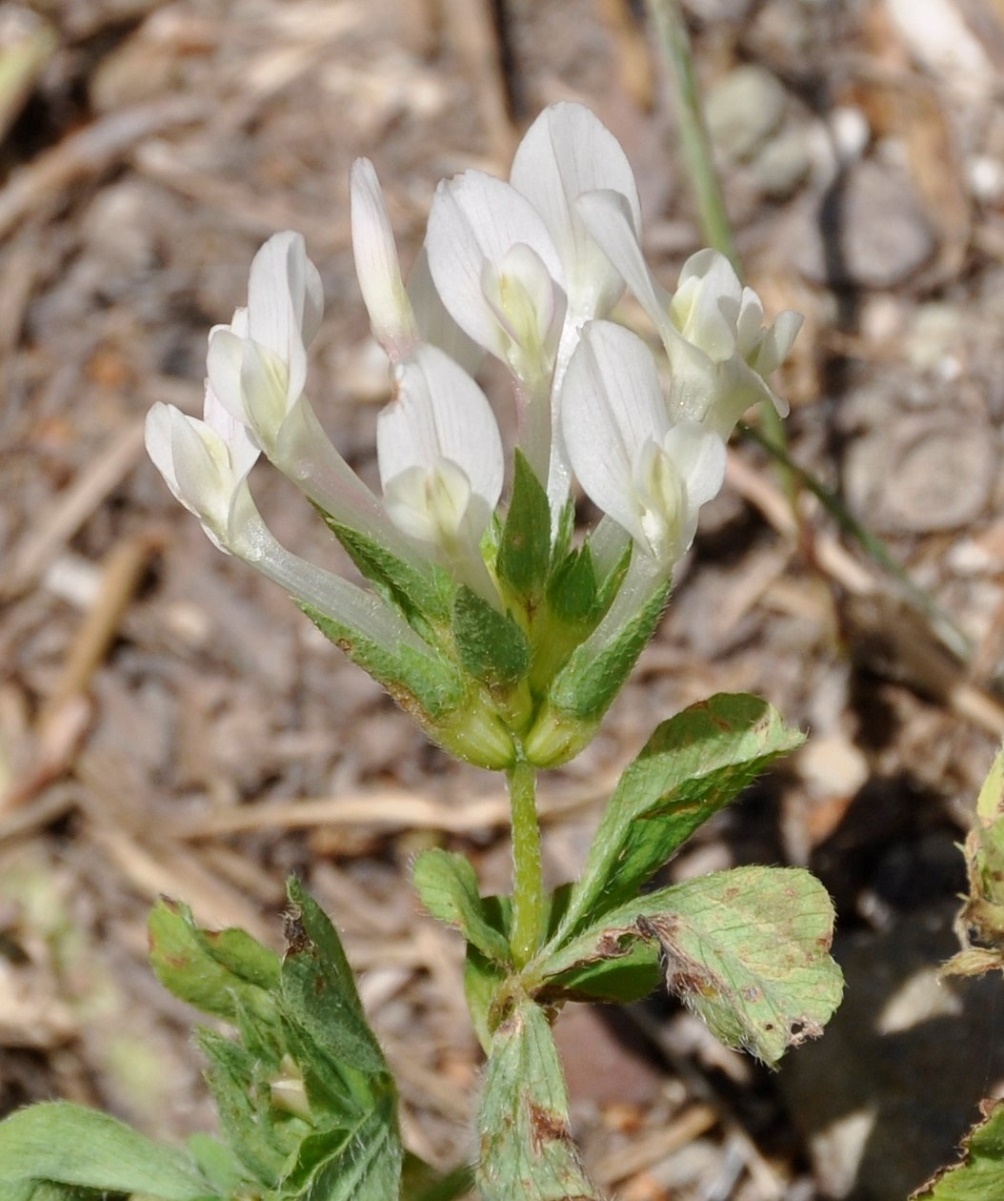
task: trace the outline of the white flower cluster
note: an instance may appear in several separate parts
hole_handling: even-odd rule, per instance
[[[322,318],[321,281],[299,235],[287,232],[271,237],[251,264],[247,307],[210,332],[204,420],[191,419],[168,405],[154,405],[147,424],[147,449],[177,498],[195,514],[216,545],[253,563],[315,609],[382,638],[422,641],[391,605],[288,554],[271,536],[254,507],[246,476],[262,452],[341,528],[354,531],[421,573],[434,563],[501,613],[507,606],[482,547],[502,494],[506,474],[502,441],[492,408],[473,376],[485,352],[497,358],[510,372],[517,406],[519,447],[558,516],[569,498],[573,479],[634,543],[633,555],[648,578],[666,579],[694,536],[699,508],[719,491],[724,476],[725,442],[746,407],[763,398],[783,409],[765,379],[786,358],[801,319],[787,312],[765,329],[761,303],[720,254],[705,249],[688,260],[673,296],[656,284],[642,257],[638,193],[632,171],[620,144],[588,109],[566,102],[546,108],[521,141],[507,183],[473,169],[440,184],[430,214],[425,242],[406,286],[376,174],[370,161],[358,160],[351,178],[352,236],[357,273],[374,335],[391,360],[396,394],[379,419],[377,448],[383,496],[378,499],[356,476],[322,430],[304,391],[307,347]],[[657,328],[667,354],[662,371],[643,339],[609,318],[626,285]]]

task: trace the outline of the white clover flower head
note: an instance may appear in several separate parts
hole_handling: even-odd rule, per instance
[[[725,447],[722,438],[693,421],[674,422],[666,402],[654,359],[641,339],[619,325],[596,320],[585,327],[566,374],[562,403],[563,433],[572,467],[584,490],[597,505],[628,532],[643,552],[669,569],[685,553],[695,535],[699,508],[718,493],[724,479]]]

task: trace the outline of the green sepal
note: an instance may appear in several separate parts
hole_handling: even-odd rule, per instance
[[[47,1102],[20,1109],[0,1123],[0,1197],[32,1199],[47,1195],[69,1199],[77,1189],[124,1195],[140,1194],[163,1201],[210,1201],[214,1189],[185,1154],[156,1144],[108,1115],[69,1102]]]
[[[602,615],[609,608],[625,580],[634,552],[632,539],[626,535],[623,550],[605,575],[601,573],[596,565],[596,558],[591,540],[587,539],[583,549],[589,550],[590,554],[593,559],[597,577],[597,599],[596,603],[598,615]]]
[[[195,1163],[215,1192],[227,1198],[249,1192],[249,1186],[255,1183],[247,1174],[239,1160],[230,1147],[209,1135],[198,1133],[187,1139],[187,1147]]]
[[[777,757],[798,747],[805,739],[800,732],[785,726],[777,713],[762,699],[744,694],[717,694],[660,724],[633,763],[624,772],[604,812],[580,878],[574,885],[566,914],[554,941],[555,945],[634,895],[702,823],[731,801]]]
[[[460,674],[442,655],[431,647],[427,654],[400,643],[391,649],[363,637],[351,627],[335,621],[305,602],[293,598],[296,604],[327,638],[382,685],[405,711],[412,713],[423,726],[443,718],[458,707],[464,699],[464,683]]]
[[[570,552],[575,534],[576,526],[576,508],[574,499],[570,498],[562,507],[557,518],[552,553],[552,565],[561,562]]]
[[[504,524],[496,562],[499,580],[518,599],[529,615],[535,610],[542,594],[551,556],[551,525],[550,508],[546,492],[521,451],[515,450],[512,494]]]
[[[386,1074],[386,1064],[376,1039],[367,1023],[347,958],[334,926],[298,880],[291,878],[286,885],[291,908],[286,927],[287,948],[282,961],[280,980],[281,993],[286,1013],[314,1043],[337,1062],[343,1062],[364,1075]]]
[[[549,981],[566,979],[571,971],[626,955],[635,940],[644,939],[659,947],[667,987],[704,1020],[715,1035],[728,1046],[744,1049],[773,1066],[788,1047],[817,1036],[839,1003],[843,986],[841,970],[829,955],[835,914],[824,887],[804,869],[750,866],[715,873],[630,900],[526,969],[535,991],[546,997]]]
[[[596,723],[622,687],[642,651],[657,629],[670,589],[669,581],[656,591],[609,643],[597,650],[585,644],[574,652],[554,681],[548,697],[549,704],[555,711],[576,722]]]
[[[453,584],[447,572],[428,560],[420,570],[396,556],[383,545],[336,521],[330,515],[319,510],[326,524],[347,552],[363,576],[372,583],[377,592],[402,612],[408,621],[426,635],[425,622],[439,628],[448,622]]]
[[[571,625],[587,631],[601,618],[597,574],[589,548],[585,546],[573,550],[557,564],[547,583],[547,599],[550,617],[556,622],[563,625]]]
[[[476,1175],[481,1201],[570,1201],[599,1201],[601,1196],[583,1172],[569,1130],[567,1093],[555,1043],[547,1017],[539,1006],[525,997],[518,1000],[495,1031],[489,1052],[479,1118],[481,1156]]]
[[[238,1006],[248,1010],[263,1022],[274,1023],[276,1014],[272,992],[279,981],[279,960],[275,954],[238,927],[211,932],[200,928],[187,905],[161,898],[151,912],[148,921],[150,963],[160,982],[174,995],[208,1014],[236,1023]]]
[[[465,856],[448,852],[440,848],[434,848],[420,854],[413,865],[413,882],[424,906],[433,918],[460,929],[468,943],[472,944],[487,958],[503,965],[508,964],[511,958],[508,942],[504,935],[492,927],[486,919],[474,868]]]
[[[485,684],[490,690],[511,688],[523,678],[529,665],[530,649],[524,632],[508,615],[504,615],[466,586],[461,586],[457,591],[453,608],[453,633],[460,661],[471,676]]]

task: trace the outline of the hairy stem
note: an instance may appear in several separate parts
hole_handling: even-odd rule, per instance
[[[542,872],[541,837],[536,805],[536,769],[521,758],[507,773],[511,812],[513,863],[513,909],[511,946],[516,968],[521,968],[530,960],[543,942],[545,931],[545,897]]]

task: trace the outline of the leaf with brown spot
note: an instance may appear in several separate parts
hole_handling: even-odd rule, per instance
[[[151,912],[148,920],[149,954],[151,965],[160,982],[175,995],[206,1013],[235,1022],[240,1008],[268,1023],[275,1021],[275,1010],[271,992],[278,982],[279,964],[275,954],[241,929],[231,928],[220,931],[208,931],[199,927],[190,909],[182,904],[162,897]]]
[[[280,992],[289,1016],[308,1038],[338,1062],[365,1074],[380,1075],[388,1071],[379,1046],[367,1023],[351,971],[335,927],[298,881],[292,878],[287,885],[292,910],[285,929],[293,935],[282,961],[280,976]]]
[[[787,1048],[819,1035],[841,998],[843,983],[840,970],[829,954],[834,918],[831,900],[817,880],[803,869],[750,866],[714,874],[657,891],[620,907],[535,966],[544,979],[540,992],[550,997],[560,996],[560,980],[590,964],[601,964],[608,948],[630,938],[658,943],[666,986],[703,1019],[719,1039],[730,1046],[744,1048],[771,1065],[777,1062]]]
[[[569,1132],[567,1092],[548,1018],[540,1007],[528,998],[522,998],[495,1032],[489,1054],[479,1121],[481,1144],[478,1184],[482,1201],[601,1201],[602,1196],[584,1173]]]

